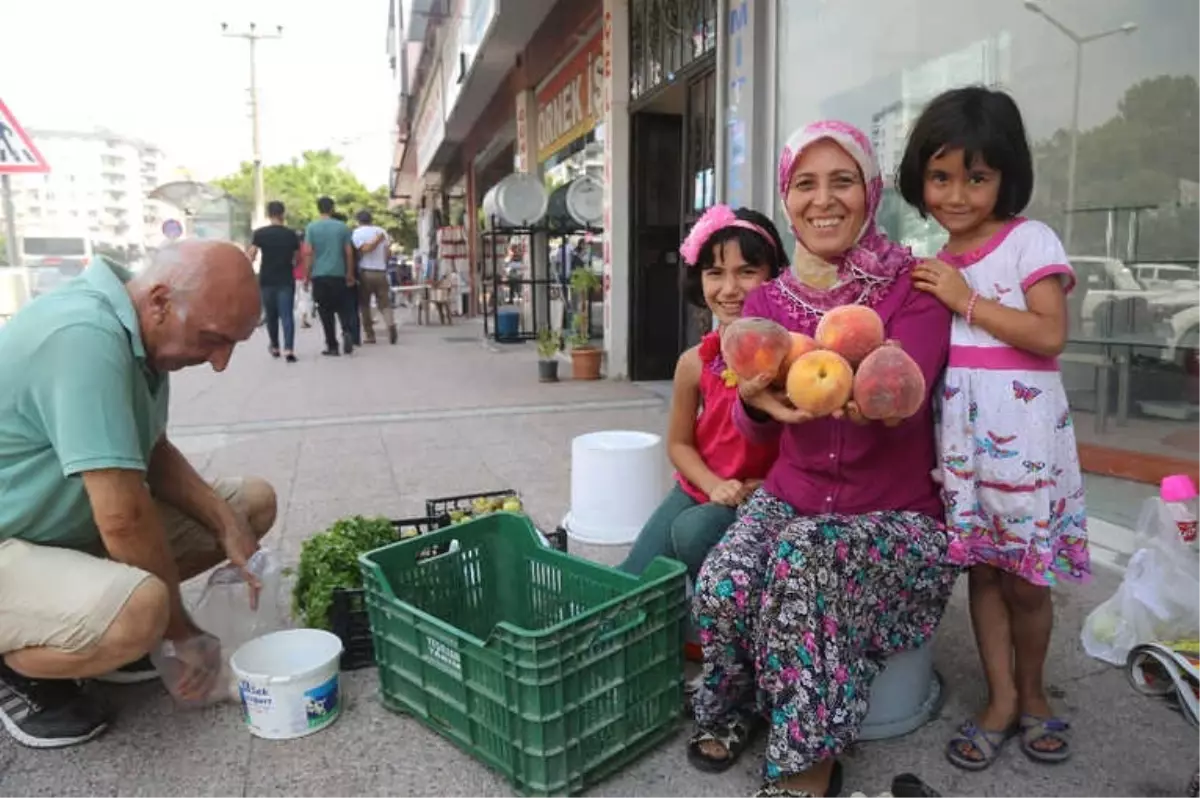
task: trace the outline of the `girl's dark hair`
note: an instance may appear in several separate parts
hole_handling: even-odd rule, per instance
[[[763,214],[741,206],[733,213],[737,218],[754,224],[763,229],[770,237],[770,242],[754,231],[739,227],[729,227],[721,229],[705,241],[696,264],[684,267],[683,288],[684,298],[693,305],[702,308],[708,307],[703,295],[702,276],[704,271],[714,265],[716,247],[732,240],[736,240],[743,256],[750,265],[767,265],[770,279],[776,277],[789,264],[779,232],[773,222]]]
[[[976,86],[949,90],[933,99],[925,108],[912,129],[904,155],[898,170],[897,183],[902,197],[925,217],[929,214],[924,201],[925,173],[929,160],[943,151],[962,149],[967,169],[979,158],[1001,174],[1001,183],[994,212],[998,219],[1014,218],[1029,204],[1034,182],[1032,158],[1019,108],[1009,94]]]

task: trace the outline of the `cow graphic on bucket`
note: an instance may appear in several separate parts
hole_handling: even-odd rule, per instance
[[[339,680],[336,674],[333,678],[305,692],[306,706],[306,714],[309,728],[314,728],[322,726],[331,721],[337,714],[339,707]]]

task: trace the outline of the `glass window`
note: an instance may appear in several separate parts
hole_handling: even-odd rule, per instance
[[[1008,90],[1021,106],[1034,154],[1037,179],[1034,197],[1024,215],[1049,223],[1064,241],[1080,282],[1069,299],[1071,344],[1061,362],[1081,441],[1194,461],[1197,455],[1198,371],[1195,344],[1200,326],[1197,267],[1200,250],[1200,156],[1195,123],[1200,106],[1198,83],[1200,9],[1194,0],[1035,0],[992,3],[951,0],[841,0],[835,3],[778,1],[776,150],[797,126],[822,118],[840,118],[859,126],[873,139],[889,184],[880,218],[889,235],[928,257],[941,247],[945,234],[933,220],[923,220],[896,195],[891,182],[912,124],[930,98],[955,85],[984,84]]]

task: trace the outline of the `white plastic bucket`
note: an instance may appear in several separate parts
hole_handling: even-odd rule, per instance
[[[272,633],[247,642],[235,651],[229,663],[236,679],[245,720],[251,733],[265,739],[292,739],[313,733],[331,724],[340,714],[339,659],[343,648],[340,638],[328,632],[314,629],[292,629]]]
[[[578,436],[572,442],[571,507],[565,525],[569,537],[584,543],[606,546],[628,544],[635,540],[642,527],[663,499],[667,489],[664,445],[661,436],[639,431],[601,431]]]
[[[548,203],[548,195],[541,180],[528,173],[510,173],[487,191],[482,203],[487,225],[492,226],[493,220],[501,226],[530,226],[539,223],[546,214]]]

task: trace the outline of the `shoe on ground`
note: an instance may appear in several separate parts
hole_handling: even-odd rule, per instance
[[[336,347],[332,348],[328,348],[322,351],[322,354],[326,356],[336,357],[340,355],[340,353]]]
[[[105,731],[109,721],[108,714],[96,698],[86,694],[76,680],[45,680],[28,678],[0,663],[0,721],[11,736],[22,745],[34,748],[60,748],[83,743],[93,739]]]
[[[148,655],[126,664],[115,670],[97,677],[97,681],[113,684],[134,684],[147,682],[157,679],[159,675]]]
[[[343,353],[347,355],[353,354],[354,345],[351,341],[347,340],[343,344]]]
[[[393,345],[397,343],[398,337],[398,331],[396,326],[392,325],[388,330],[389,338],[389,342]]]

